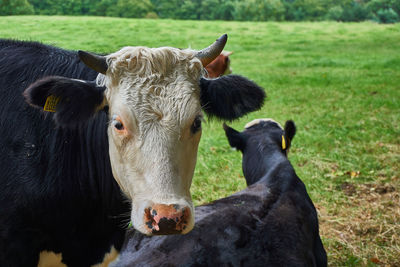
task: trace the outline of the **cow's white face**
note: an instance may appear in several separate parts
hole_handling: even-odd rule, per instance
[[[163,218],[172,219],[178,222],[173,230],[169,229],[166,233],[188,233],[194,226],[194,211],[190,193],[190,187],[196,162],[197,149],[200,139],[202,114],[201,110],[199,80],[203,70],[202,64],[193,51],[173,48],[159,48],[128,47],[108,56],[108,69],[106,75],[99,75],[98,81],[106,86],[106,100],[109,106],[110,122],[108,128],[109,150],[113,174],[124,193],[132,200],[132,212],[131,217],[134,227],[145,234],[158,233],[165,234],[159,227],[159,220]]]

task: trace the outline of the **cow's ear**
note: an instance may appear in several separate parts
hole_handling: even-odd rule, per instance
[[[104,105],[104,88],[96,86],[95,82],[79,80],[62,77],[51,76],[41,79],[32,84],[24,91],[24,95],[26,102],[35,107],[43,110],[47,112],[52,112],[56,113],[53,117],[56,123],[63,127],[74,127],[87,120]]]
[[[234,148],[239,149],[237,150],[243,151],[245,147],[245,139],[243,135],[239,132],[232,128],[228,126],[224,123],[223,126],[227,138],[231,147]]]
[[[209,116],[230,121],[239,118],[248,113],[257,110],[261,108],[264,102],[266,96],[263,89],[253,82],[243,77],[236,75],[227,75],[216,79],[207,79],[203,78],[200,80],[201,94],[201,104],[204,110]]]
[[[291,142],[294,137],[296,133],[296,127],[295,123],[291,120],[287,120],[284,127],[284,135],[286,139],[288,144],[287,143],[287,148],[289,148],[291,144]]]

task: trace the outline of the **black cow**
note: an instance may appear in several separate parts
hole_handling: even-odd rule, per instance
[[[291,121],[287,121],[284,130],[276,122],[269,120],[258,120],[250,124],[246,130],[240,133],[224,124],[224,128],[231,146],[241,150],[243,154],[243,169],[248,188],[229,197],[221,199],[209,204],[196,207],[196,226],[189,234],[182,236],[147,237],[135,231],[130,231],[123,247],[119,259],[112,266],[249,266],[253,267],[262,266],[327,266],[326,254],[319,235],[317,214],[313,204],[308,195],[304,185],[296,174],[287,157],[287,152],[295,133],[295,124]]]
[[[52,251],[62,256],[62,261],[69,266],[89,266],[100,262],[113,245],[118,251],[122,244],[126,229],[133,214],[137,212],[145,213],[144,219],[151,221],[147,225],[150,233],[179,233],[185,231],[186,221],[178,225],[165,224],[166,219],[161,216],[155,217],[156,210],[150,206],[143,210],[130,211],[134,196],[125,186],[127,177],[115,179],[114,166],[110,162],[110,134],[124,144],[130,142],[132,122],[123,119],[126,112],[117,117],[110,110],[134,107],[119,106],[113,102],[118,95],[114,94],[112,99],[108,99],[111,88],[99,86],[96,77],[105,79],[118,73],[123,76],[124,72],[115,65],[115,53],[109,59],[83,52],[68,51],[34,42],[0,40],[0,260],[0,267],[22,267],[37,266],[41,251]],[[205,112],[218,117],[236,118],[261,107],[265,95],[262,89],[247,79],[236,75],[215,80],[190,80],[196,100],[190,100],[203,106]],[[212,47],[199,52],[199,59],[194,58],[191,53],[171,48],[161,51],[172,54],[186,53],[192,62],[190,74],[198,78],[201,64],[211,60],[203,57],[218,53]],[[188,124],[185,138],[191,140],[201,132],[201,121],[196,113],[192,124]],[[180,61],[175,61],[171,69],[162,66],[167,74],[173,73],[173,66],[179,66],[184,70]],[[158,204],[168,212],[179,206]],[[190,219],[189,206],[180,213]],[[123,49],[122,65],[130,59]],[[190,181],[192,173],[190,167],[187,171]],[[156,65],[143,59],[143,64]],[[173,79],[169,76],[163,76],[171,83]],[[152,77],[160,81],[156,72]],[[117,85],[127,83],[122,79]],[[157,116],[164,116],[158,109]],[[153,164],[153,170],[157,170],[158,166]],[[113,69],[107,70],[108,63]],[[143,101],[151,96],[146,94]],[[166,154],[164,160],[170,162]],[[158,142],[154,135],[152,141]],[[169,189],[166,182],[165,190]],[[180,166],[174,166],[178,171]],[[120,187],[122,183],[123,194]]]

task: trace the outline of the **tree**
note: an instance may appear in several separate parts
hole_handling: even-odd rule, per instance
[[[352,21],[356,22],[365,20],[368,18],[369,14],[367,8],[363,5],[357,2],[354,2],[349,5],[344,7],[341,19],[343,21]]]
[[[326,17],[329,21],[330,20],[340,21],[342,17],[343,13],[343,8],[340,6],[334,6],[329,9],[327,14]]]
[[[36,15],[37,14],[46,15],[78,15],[82,14],[82,0],[30,0],[30,3],[34,6]]]
[[[0,15],[23,15],[32,14],[34,13],[34,9],[32,5],[26,0],[0,0]]]
[[[372,15],[375,20],[381,23],[393,23],[399,21],[400,9],[400,1],[398,0],[372,0],[366,4],[366,7]]]
[[[186,19],[199,20],[200,18],[201,11],[199,2],[191,0],[184,0],[179,7],[180,8],[176,8],[175,7],[174,18],[179,19]]]
[[[227,20],[234,20],[234,11],[235,7],[234,6],[234,1],[230,0],[222,0],[220,4],[216,9],[216,19]]]
[[[122,17],[137,18],[142,18],[146,16],[149,12],[153,11],[154,8],[150,0],[118,0],[117,4],[118,16]]]
[[[268,21],[266,20],[282,21],[284,18],[285,9],[284,6],[280,0],[265,0],[260,2],[260,20],[261,20]]]
[[[162,18],[171,18],[175,19],[179,18],[180,13],[179,15],[178,11],[182,6],[184,1],[182,0],[150,0],[154,7],[154,10],[159,17]]]
[[[90,13],[91,15],[106,16],[118,16],[118,13],[116,8],[117,2],[117,0],[102,0],[96,4],[90,9]]]
[[[84,15],[89,14],[93,16],[97,6],[100,2],[99,0],[81,0],[81,14]]]
[[[201,11],[200,18],[203,20],[213,20],[217,18],[217,11],[219,8],[219,4],[220,4],[218,0],[204,0],[201,2],[201,6],[200,11]]]
[[[292,4],[292,6],[294,11],[293,17],[297,20],[317,20],[323,17],[327,12],[327,10],[323,1],[317,0],[295,0]]]
[[[235,20],[263,21],[274,20],[284,20],[285,8],[280,0],[250,0],[248,1],[240,1],[236,2],[234,16]]]

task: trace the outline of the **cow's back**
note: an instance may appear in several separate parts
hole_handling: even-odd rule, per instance
[[[113,266],[256,266],[326,266],[326,256],[318,234],[318,224],[314,206],[306,200],[304,186],[298,177],[294,176],[288,178],[290,185],[281,192],[263,180],[229,197],[217,200],[212,203],[196,207],[196,226],[190,233],[183,235],[148,237],[134,231],[129,231],[118,261]]]

